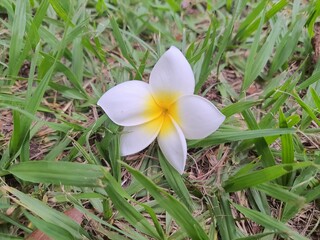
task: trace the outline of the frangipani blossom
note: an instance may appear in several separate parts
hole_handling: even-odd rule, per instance
[[[171,47],[159,60],[154,67],[150,75],[149,84],[142,81],[133,80],[122,83],[108,90],[99,100],[97,104],[102,108],[113,122],[124,127],[120,140],[121,155],[124,156],[136,153],[142,150],[152,143],[156,138],[162,152],[171,165],[182,175],[185,167],[187,155],[187,148],[186,139],[200,139],[206,137],[218,129],[226,117],[210,102],[204,98],[193,94],[195,87],[195,79],[190,65],[182,53],[175,47]]]

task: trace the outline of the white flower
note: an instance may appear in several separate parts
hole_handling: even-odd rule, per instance
[[[186,59],[180,51],[175,47],[171,47],[158,61],[151,72],[149,84],[142,81],[133,80],[122,83],[108,90],[99,100],[97,104],[102,107],[111,120],[124,127],[120,140],[121,156],[133,154],[138,152],[150,145],[156,138],[162,152],[171,165],[181,174],[184,170],[187,156],[187,148],[186,139],[200,139],[206,137],[218,129],[226,117],[210,102],[204,98],[193,94],[195,86],[195,80],[191,67]]]

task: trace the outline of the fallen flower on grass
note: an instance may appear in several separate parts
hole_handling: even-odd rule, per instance
[[[193,72],[190,65],[182,53],[176,47],[172,47],[163,54],[152,70],[150,75],[149,84],[142,81],[133,80],[122,83],[108,90],[99,100],[97,104],[102,108],[113,122],[124,127],[120,140],[121,155],[124,156],[136,153],[142,150],[152,143],[156,138],[162,152],[171,165],[182,175],[185,167],[187,155],[187,148],[186,139],[201,139],[206,137],[218,129],[225,117],[211,102],[200,96],[194,95],[195,83]]]

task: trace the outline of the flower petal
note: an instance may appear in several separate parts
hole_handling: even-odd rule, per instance
[[[157,102],[163,99],[159,99],[159,95],[164,95],[168,94],[175,97],[173,101],[177,98],[183,95],[189,94],[193,94],[195,86],[195,82],[194,75],[192,69],[190,65],[180,50],[173,46],[163,54],[155,65],[151,73],[149,82]]]
[[[187,139],[199,139],[204,138],[216,131],[225,119],[225,117],[211,102],[204,98],[196,95],[190,95],[179,98],[170,108],[170,113],[177,123],[178,123]]]
[[[162,125],[163,119],[162,115],[154,120],[151,121],[140,125],[127,127],[124,128],[122,134],[120,138],[120,145],[121,155],[124,156],[136,153],[142,150],[152,143],[155,139],[159,133],[159,132]]]
[[[187,154],[187,147],[185,138],[182,131],[172,118],[170,116],[166,116],[164,121],[158,137],[157,136],[158,143],[162,152],[170,164],[181,174],[183,173],[185,167]]]
[[[156,118],[161,114],[161,110],[154,100],[151,94],[149,84],[141,81],[131,80],[120,84],[112,88],[105,93],[99,100],[97,104],[103,108],[103,109],[113,122],[119,125],[126,126],[132,126],[141,124],[149,121]]]

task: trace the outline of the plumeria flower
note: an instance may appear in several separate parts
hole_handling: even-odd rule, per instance
[[[185,167],[187,155],[187,148],[186,139],[201,139],[206,137],[218,129],[226,117],[209,101],[202,97],[194,95],[195,83],[194,75],[190,65],[182,53],[176,47],[172,47],[163,54],[152,70],[150,76],[149,84],[142,81],[133,80],[122,83],[108,90],[99,100],[97,104],[102,108],[113,122],[124,127],[120,140],[121,155],[124,156],[136,153],[142,150],[152,143],[156,138],[162,152],[171,165],[182,175]]]

